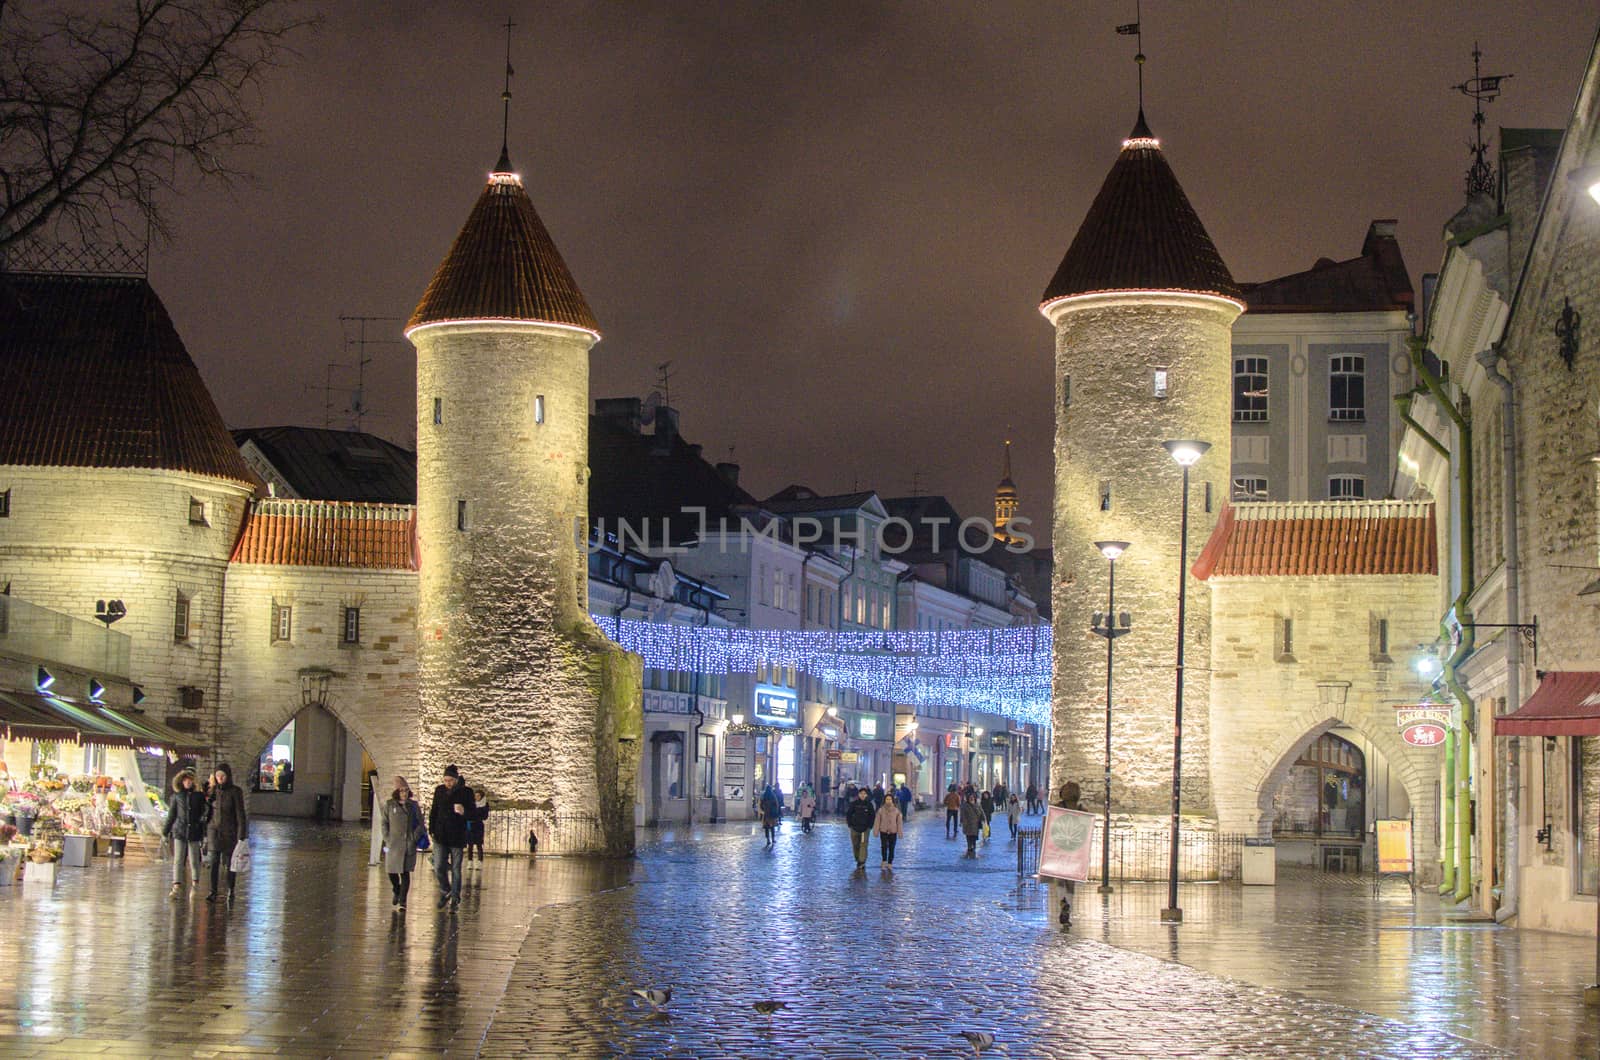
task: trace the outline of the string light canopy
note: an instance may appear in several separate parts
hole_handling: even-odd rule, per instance
[[[920,706],[960,706],[997,714],[1025,723],[1050,724],[1051,629],[1047,624],[976,630],[843,632],[826,630],[749,629],[688,626],[596,615],[593,619],[614,642],[643,658],[646,667],[712,675],[756,672],[758,665],[790,666],[841,689],[852,690],[881,701]]]

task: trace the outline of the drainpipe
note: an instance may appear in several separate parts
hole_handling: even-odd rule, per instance
[[[1440,455],[1448,461],[1450,454],[1448,448],[1434,437],[1414,419],[1410,411],[1414,398],[1426,390],[1420,386],[1412,391],[1398,395],[1394,399],[1402,422]]]
[[[1506,622],[1510,627],[1520,623],[1520,548],[1517,509],[1518,493],[1515,392],[1512,381],[1497,367],[1502,352],[1497,342],[1493,347],[1480,351],[1476,358],[1488,377],[1502,391],[1502,510]],[[1502,922],[1516,916],[1518,908],[1520,867],[1520,740],[1512,736],[1509,741],[1505,801],[1504,883],[1501,904],[1494,915]],[[1506,705],[1513,712],[1521,706],[1520,682],[1522,659],[1522,641],[1519,629],[1509,629],[1506,644]]]
[[[1462,639],[1443,666],[1442,680],[1460,706],[1459,734],[1454,747],[1453,823],[1454,845],[1453,900],[1462,901],[1471,897],[1471,733],[1475,718],[1472,699],[1458,678],[1458,669],[1472,653],[1475,639],[1468,599],[1475,583],[1471,484],[1473,467],[1470,423],[1445,391],[1441,380],[1429,369],[1424,358],[1424,340],[1417,338],[1408,341],[1417,376],[1456,429],[1459,437],[1456,484],[1460,508],[1460,589],[1452,607]],[[1448,623],[1441,618],[1441,634],[1449,635]]]

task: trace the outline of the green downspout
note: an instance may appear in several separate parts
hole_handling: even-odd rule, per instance
[[[1455,748],[1457,741],[1455,728],[1446,730],[1443,761],[1441,769],[1441,808],[1442,830],[1440,855],[1442,874],[1439,890],[1440,895],[1454,894],[1455,886],[1455,822],[1454,815],[1455,793]]]
[[[1452,897],[1459,902],[1472,897],[1471,862],[1471,734],[1474,723],[1473,702],[1458,678],[1457,668],[1472,654],[1475,637],[1467,601],[1476,583],[1473,544],[1472,467],[1471,425],[1445,391],[1441,380],[1428,369],[1424,356],[1424,341],[1419,338],[1408,339],[1414,368],[1424,387],[1457,429],[1460,438],[1459,459],[1455,462],[1460,510],[1460,590],[1451,608],[1461,632],[1461,640],[1442,667],[1442,680],[1459,705],[1459,723],[1451,757],[1446,770],[1446,785],[1450,785],[1454,840],[1453,848],[1454,872],[1446,871],[1445,884],[1453,883]],[[1441,635],[1450,637],[1449,614],[1440,623]]]
[[[1419,394],[1427,392],[1420,384],[1415,390],[1394,397],[1402,422],[1440,455],[1448,461],[1451,456],[1447,447],[1436,439],[1413,418],[1410,411],[1413,399]]]

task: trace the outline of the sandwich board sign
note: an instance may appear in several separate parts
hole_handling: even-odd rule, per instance
[[[1050,806],[1042,829],[1038,876],[1085,882],[1088,878],[1095,818],[1093,814]]]

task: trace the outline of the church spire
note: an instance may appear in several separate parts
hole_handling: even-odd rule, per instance
[[[511,100],[510,81],[514,71],[510,60],[511,44],[511,34],[515,24],[509,17],[505,25],[506,33],[506,55],[504,88],[502,93],[503,113],[502,150],[494,171],[496,173],[507,174],[514,172],[509,157],[508,144],[509,122],[509,108]]]
[[[1011,441],[1008,437],[1004,444],[1002,477],[996,488],[994,506],[994,530],[996,538],[1002,541],[1010,540],[1008,528],[1019,507],[1019,493],[1012,479],[1011,448]]]

